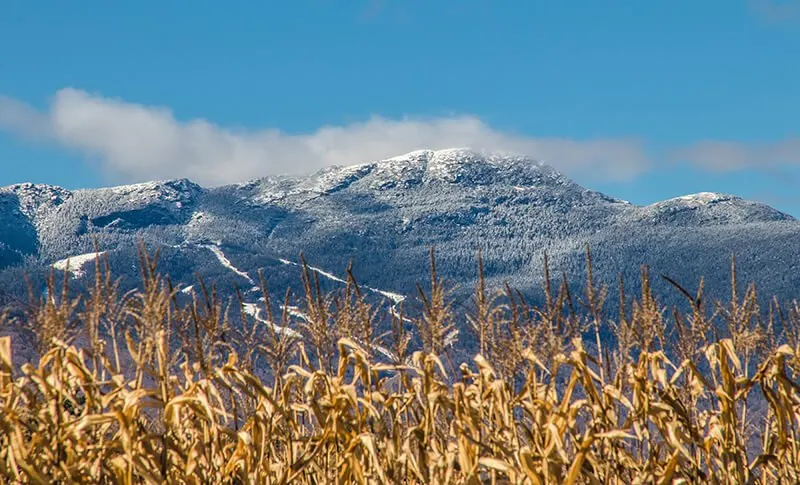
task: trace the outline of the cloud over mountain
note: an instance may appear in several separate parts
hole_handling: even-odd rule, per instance
[[[363,161],[376,160],[421,148],[437,149],[455,146],[469,146],[477,149],[512,151],[545,160],[568,173],[591,171],[598,180],[628,179],[647,169],[650,161],[638,140],[606,138],[583,140],[560,138],[539,138],[507,133],[494,129],[477,117],[466,115],[452,117],[388,119],[376,116],[364,121],[341,126],[324,126],[312,133],[291,134],[275,129],[241,129],[222,127],[202,119],[180,120],[168,108],[142,105],[66,87],[57,92],[44,113],[12,98],[0,98],[0,128],[27,137],[42,137],[91,158],[112,180],[125,182],[155,179],[186,177],[208,185],[231,183],[277,173],[302,173],[333,165],[345,165]]]
[[[125,182],[186,177],[207,185],[219,185],[243,181],[269,175],[308,173],[324,167],[376,160],[423,148],[432,149],[466,146],[481,150],[514,152],[545,161],[568,174],[595,181],[629,180],[656,166],[643,142],[633,138],[609,138],[579,139],[525,136],[495,129],[476,116],[466,115],[431,118],[409,117],[395,120],[374,116],[367,120],[340,126],[324,126],[311,133],[287,133],[275,128],[249,129],[220,126],[203,119],[181,120],[167,107],[149,106],[66,87],[55,94],[46,110],[42,111],[16,99],[0,96],[0,129],[34,141],[45,140],[81,154],[98,166],[112,182]],[[719,172],[800,165],[800,138],[791,138],[758,144],[721,140],[705,140],[666,151],[670,160],[688,163],[700,169]]]
[[[800,166],[800,138],[790,138],[783,140],[769,143],[749,144],[717,140],[704,140],[687,147],[675,150],[672,156],[677,161],[683,161],[707,170],[723,172],[737,170],[765,168],[780,166]]]

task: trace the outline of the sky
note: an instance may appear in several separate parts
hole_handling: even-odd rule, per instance
[[[0,4],[0,186],[26,181],[82,188],[186,176],[209,187],[283,173],[304,173],[334,164],[347,165],[390,157],[418,149],[461,147],[519,152],[544,160],[585,186],[641,205],[701,190],[729,193],[768,203],[800,218],[800,0],[625,0],[552,2],[540,0],[345,0],[138,2],[13,0]]]

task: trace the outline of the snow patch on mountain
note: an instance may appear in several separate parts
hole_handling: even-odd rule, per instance
[[[83,254],[60,260],[53,263],[52,267],[57,270],[62,271],[69,271],[73,278],[80,278],[84,276],[85,272],[84,268],[87,263],[93,262],[104,255],[107,252],[104,251],[100,252],[96,252]]]

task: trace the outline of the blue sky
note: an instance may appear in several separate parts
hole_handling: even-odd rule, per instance
[[[106,2],[86,0],[80,2],[10,1],[0,7],[0,186],[27,180],[77,188],[186,175],[210,186],[274,173],[307,171],[334,163],[355,163],[423,148],[462,145],[527,152],[545,160],[587,186],[639,204],[698,191],[727,192],[761,200],[800,217],[800,81],[800,0],[607,1],[377,0],[322,0],[211,2]]]

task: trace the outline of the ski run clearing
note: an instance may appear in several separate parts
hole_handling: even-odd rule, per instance
[[[224,253],[218,245],[203,245],[203,247],[211,251],[222,265],[230,270],[237,275],[247,280],[251,285],[255,286],[255,281],[246,273],[242,271],[233,265],[230,260],[226,257]]]
[[[405,300],[405,296],[399,294],[378,289],[366,286],[362,287],[370,291],[381,295],[391,300],[396,305],[401,303]],[[345,280],[334,275],[319,268],[309,265],[308,269],[332,281],[343,284],[347,283]],[[278,259],[282,264],[300,267],[303,265],[284,259]]]
[[[88,263],[93,262],[104,255],[105,251],[101,252],[94,252],[70,257],[53,263],[52,267],[57,270],[62,271],[69,271],[73,278],[82,278],[85,274],[84,266]]]
[[[251,303],[243,303],[243,311],[254,318],[257,322],[263,323],[269,326],[278,334],[285,335],[294,338],[300,338],[301,334],[291,328],[283,327],[262,318],[261,315],[262,310],[257,304]]]

